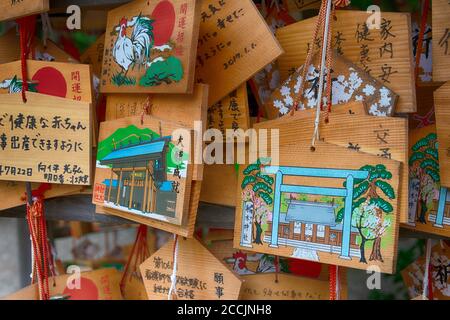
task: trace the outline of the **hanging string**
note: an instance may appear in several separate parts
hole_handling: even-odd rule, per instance
[[[173,259],[173,271],[171,277],[171,284],[168,295],[168,300],[173,300],[175,296],[176,299],[176,286],[177,278],[178,258],[178,249],[179,251],[178,235],[174,235]]]
[[[127,280],[131,281],[132,277],[129,277],[129,274],[139,274],[138,269],[140,264],[142,264],[150,255],[147,239],[148,239],[148,227],[145,225],[140,225],[137,230],[136,238],[126,264],[124,270],[120,284],[120,288],[123,296],[125,296],[125,291]]]
[[[44,48],[47,48],[47,40],[52,38],[54,36],[54,32],[49,16],[47,12],[41,14],[41,18],[42,24],[43,35],[42,39]]]
[[[334,300],[336,300],[336,295],[337,289],[336,291],[337,281],[337,266],[333,265],[329,265],[329,299],[333,301]]]
[[[432,239],[428,239],[427,241],[426,248],[426,260],[424,268],[423,288],[422,296],[423,300],[427,300],[427,296],[429,292],[428,290],[429,284],[430,273],[431,255],[431,249],[432,245],[431,243]]]
[[[418,36],[418,40],[416,52],[415,69],[415,76],[416,84],[418,84],[419,77],[420,63],[423,47],[423,42],[426,29],[427,20],[429,11],[430,1],[428,0],[424,0],[422,4],[422,12],[421,23],[419,32]]]
[[[316,115],[314,125],[314,131],[312,140],[311,144],[311,148],[314,152],[316,140],[319,140],[320,136],[319,130],[320,120],[320,115],[321,111],[323,90],[324,83],[325,68],[326,68],[325,64],[327,55],[328,41],[332,41],[329,33],[330,19],[332,8],[332,0],[327,0],[327,7],[325,19],[325,23],[323,33],[323,42],[320,67],[319,83],[319,87],[318,98],[316,108]]]
[[[36,15],[32,16],[29,16],[17,19],[16,21],[19,27],[20,38],[21,56],[22,85],[22,99],[25,104],[27,101],[25,92],[29,90],[27,81],[28,77],[26,61],[30,54],[34,37],[36,25]]]
[[[307,75],[308,69],[311,64],[312,58],[314,54],[315,42],[318,36],[320,29],[323,24],[324,16],[326,12],[326,0],[323,0],[321,5],[314,30],[312,41],[310,46],[309,46],[305,64],[297,69],[297,73],[301,72],[301,68],[303,68],[301,78],[302,80],[300,86],[299,92],[295,99],[294,103],[294,107],[292,110],[291,115],[293,115],[294,111],[298,111],[299,105],[302,98]]]
[[[279,281],[280,265],[279,256],[276,256],[274,261],[275,269],[275,283],[278,283]]]
[[[37,282],[40,300],[50,300],[49,281],[49,272],[51,268],[50,263],[51,256],[50,251],[47,233],[46,221],[44,211],[44,198],[43,194],[36,194],[31,199],[27,199],[27,216],[26,214],[32,245],[32,260],[33,264],[32,271],[32,284]]]

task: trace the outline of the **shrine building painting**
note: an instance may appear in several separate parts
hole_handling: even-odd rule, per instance
[[[126,128],[119,129],[106,139],[100,142],[97,159],[97,169],[109,169],[108,178],[101,180],[103,205],[110,208],[142,216],[164,220],[176,217],[177,198],[179,193],[179,184],[176,180],[186,178],[186,153],[178,164],[173,160],[171,155],[176,153],[176,147],[172,142],[172,137],[163,137],[148,128],[140,129],[133,125]]]
[[[357,170],[271,166],[264,166],[260,160],[244,169],[241,183],[242,193],[242,218],[240,224],[240,247],[264,251],[261,247],[272,248],[291,248],[291,257],[320,262],[322,253],[330,254],[340,259],[355,260],[365,264],[371,261],[383,262],[383,250],[392,244],[393,207],[391,203],[396,197],[394,190],[389,182],[393,176],[384,165],[367,165]],[[289,182],[292,177],[304,177],[317,182],[318,186],[295,185]],[[341,184],[340,188],[326,186],[318,181],[322,179],[337,179],[336,184]]]

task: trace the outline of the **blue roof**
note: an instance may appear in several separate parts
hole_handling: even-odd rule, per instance
[[[159,153],[163,151],[167,141],[161,140],[163,141],[159,141],[151,143],[143,144],[114,151],[107,156],[100,161],[107,161],[138,156]]]
[[[336,223],[335,210],[337,206],[333,204],[305,201],[292,200],[288,202],[288,207],[286,219],[288,221],[296,221],[315,224],[324,225],[334,226]]]

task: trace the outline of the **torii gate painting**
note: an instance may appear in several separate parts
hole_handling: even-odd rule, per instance
[[[241,171],[240,179],[242,191],[242,201],[238,207],[239,213],[235,230],[239,230],[236,240],[239,247],[247,250],[306,260],[338,264],[363,268],[370,263],[382,264],[392,252],[392,235],[396,229],[396,189],[398,185],[398,172],[383,164],[363,165],[356,164],[344,169],[335,168],[296,166],[277,166],[265,165],[259,160]]]
[[[272,229],[270,243],[271,247],[279,247],[279,235],[278,231],[280,223],[281,193],[289,193],[306,194],[339,197],[345,198],[344,205],[344,215],[342,233],[341,248],[340,257],[344,259],[350,259],[350,244],[353,197],[354,179],[365,179],[369,176],[367,171],[329,169],[309,168],[275,167],[269,167],[264,171],[269,174],[276,174],[275,189],[275,194],[274,209],[272,219]],[[294,186],[283,183],[283,176],[304,176],[320,178],[333,178],[346,180],[346,189],[306,186]],[[306,207],[306,202],[301,209],[314,211],[314,204]],[[288,209],[288,215],[291,208],[299,207],[290,205]],[[298,219],[300,219],[301,212],[299,212]]]

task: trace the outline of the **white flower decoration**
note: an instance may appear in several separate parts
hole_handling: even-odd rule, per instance
[[[363,91],[366,96],[370,96],[374,95],[376,88],[369,84],[367,84],[363,90]]]

